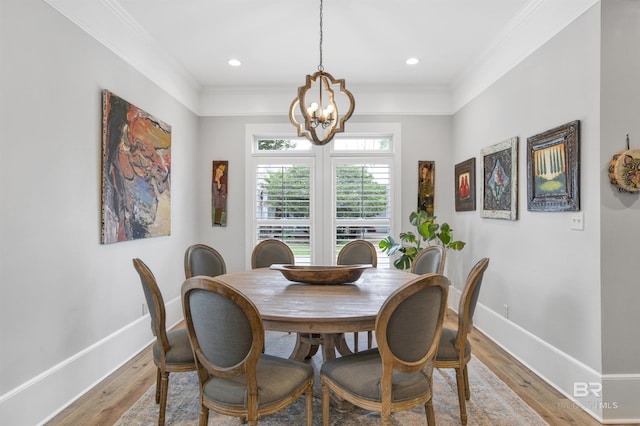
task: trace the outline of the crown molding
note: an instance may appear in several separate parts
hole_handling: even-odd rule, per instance
[[[152,81],[193,112],[198,113],[200,90],[199,84],[158,44],[145,31],[122,7],[116,0],[71,1],[67,0],[43,0],[48,4],[112,52]]]
[[[43,0],[156,84],[197,115],[279,115],[286,114],[295,95],[295,88],[272,87],[268,88],[244,87],[201,87],[192,76],[158,45],[116,0],[71,1],[67,0]],[[485,90],[496,81],[600,0],[531,0],[496,38],[453,82],[450,87],[417,87],[395,86],[350,88],[356,99],[356,115],[385,114],[432,115],[453,114]]]
[[[556,35],[600,0],[531,0],[484,51],[452,82],[451,89],[452,114],[457,111],[485,90],[509,71]]]

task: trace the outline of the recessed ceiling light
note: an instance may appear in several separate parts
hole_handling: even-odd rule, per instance
[[[419,59],[414,57],[407,59],[406,62],[407,65],[415,65],[419,63]]]
[[[229,65],[232,66],[237,67],[241,65],[241,62],[239,60],[235,59],[230,59],[228,62]]]

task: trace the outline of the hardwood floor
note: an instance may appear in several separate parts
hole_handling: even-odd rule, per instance
[[[102,382],[57,415],[46,425],[112,425],[155,383],[156,371],[150,347],[140,353]],[[490,369],[551,425],[572,425],[587,426],[601,424],[590,416],[512,357],[479,331],[474,330],[470,336],[474,355]],[[445,326],[455,328],[457,324],[456,313],[449,312],[445,321]]]

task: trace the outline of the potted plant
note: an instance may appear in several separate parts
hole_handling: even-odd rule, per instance
[[[453,229],[446,223],[438,224],[435,216],[429,216],[426,211],[421,210],[410,213],[409,220],[411,224],[416,228],[416,232],[408,231],[399,234],[400,242],[396,242],[393,237],[389,236],[379,242],[379,248],[389,256],[391,256],[398,252],[402,253],[394,262],[394,266],[399,269],[409,269],[417,253],[427,246],[436,245],[440,245],[447,249],[458,250],[462,250],[466,243],[453,238]]]

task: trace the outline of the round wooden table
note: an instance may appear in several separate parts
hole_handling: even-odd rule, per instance
[[[370,268],[364,271],[361,277],[353,283],[330,285],[315,285],[293,282],[286,279],[280,271],[263,268],[221,275],[215,278],[232,286],[247,296],[258,307],[265,329],[270,330],[298,333],[298,339],[290,358],[301,360],[309,356],[316,349],[318,344],[322,346],[324,360],[335,358],[335,348],[343,355],[351,352],[344,339],[344,333],[374,330],[376,317],[381,306],[392,292],[417,276],[411,273],[392,269]]]

